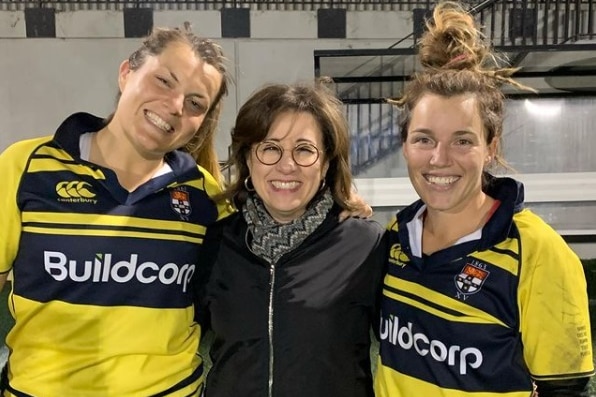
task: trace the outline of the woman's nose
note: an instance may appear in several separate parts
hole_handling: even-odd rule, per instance
[[[438,143],[432,152],[432,156],[430,162],[432,165],[439,166],[445,165],[449,163],[449,154],[448,145],[442,144],[443,143]]]
[[[172,93],[171,97],[169,98],[168,105],[168,110],[172,115],[176,115],[178,116],[182,115],[183,112],[185,99],[183,94],[176,93]]]
[[[284,150],[281,156],[281,158],[277,164],[278,167],[282,170],[286,171],[290,171],[294,169],[297,165],[292,155],[292,151],[290,150]]]

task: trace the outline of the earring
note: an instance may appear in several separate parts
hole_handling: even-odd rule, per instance
[[[321,182],[321,184],[318,190],[319,192],[323,190],[325,188],[326,184],[326,180],[324,179],[322,179]]]
[[[249,192],[251,192],[255,191],[254,185],[252,183],[250,175],[246,177],[244,181],[244,185],[245,189]]]

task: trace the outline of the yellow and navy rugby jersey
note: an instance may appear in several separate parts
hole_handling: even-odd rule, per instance
[[[195,321],[190,286],[193,275],[201,265],[199,249],[208,226],[227,214],[226,206],[217,207],[210,197],[219,192],[217,182],[186,153],[171,152],[165,157],[173,172],[155,178],[130,193],[120,186],[113,171],[79,159],[79,138],[82,133],[99,130],[103,124],[102,120],[87,114],[74,114],[62,124],[53,138],[39,138],[14,144],[0,156],[0,168],[3,174],[3,193],[0,198],[0,272],[13,271],[14,280],[9,305],[16,322],[6,339],[9,347],[9,390],[4,396],[119,396],[197,396],[203,387],[203,365],[197,353],[201,330]]]
[[[483,229],[481,239],[459,244],[424,257],[412,255],[412,245],[420,244],[421,232],[413,230],[415,216],[424,205],[419,201],[400,212],[389,226],[390,251],[388,255],[388,268],[384,283],[380,329],[380,354],[375,383],[376,397],[432,396],[437,397],[530,397],[532,389],[532,378],[539,380],[556,380],[590,376],[593,372],[590,329],[585,277],[580,261],[555,231],[529,210],[523,208],[523,187],[510,178],[494,178],[487,193],[502,203]]]

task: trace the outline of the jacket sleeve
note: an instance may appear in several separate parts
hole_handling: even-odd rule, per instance
[[[206,299],[208,283],[214,266],[217,259],[223,228],[224,220],[215,223],[208,228],[199,252],[198,264],[196,272],[193,278],[193,297],[195,313],[195,320],[201,325],[202,329],[207,330],[210,328],[210,318]]]
[[[380,339],[380,330],[379,326],[380,312],[382,297],[384,277],[387,269],[387,259],[389,251],[388,240],[388,232],[385,231],[382,236],[381,240],[369,259],[372,262],[370,266],[374,266],[377,270],[375,281],[375,299],[372,314],[372,326],[373,332],[378,342]]]

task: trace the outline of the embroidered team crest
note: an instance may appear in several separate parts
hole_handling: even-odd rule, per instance
[[[189,216],[192,210],[190,203],[190,194],[186,191],[179,189],[175,189],[170,192],[171,200],[171,205],[174,211],[183,216]]]
[[[466,294],[473,294],[479,291],[490,273],[486,270],[480,268],[468,263],[463,268],[459,274],[455,278],[455,283],[457,288],[461,293]]]

